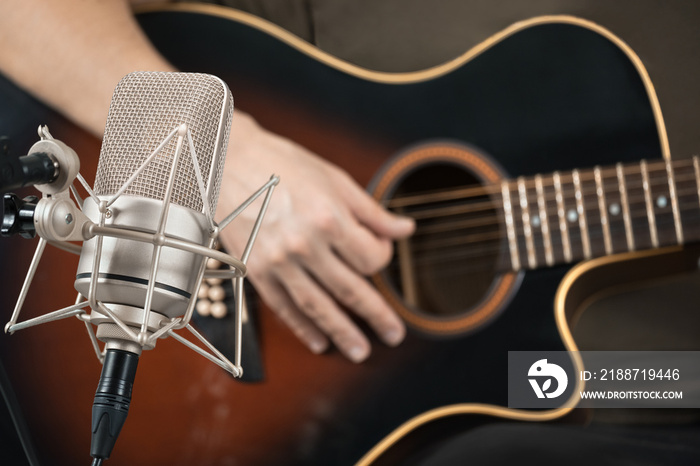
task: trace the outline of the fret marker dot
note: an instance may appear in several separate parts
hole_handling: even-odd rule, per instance
[[[578,217],[577,211],[573,209],[569,209],[567,213],[567,218],[569,222],[573,223],[577,221]]]
[[[660,208],[664,208],[668,205],[668,201],[666,197],[664,196],[659,196],[657,199],[657,206]]]
[[[535,215],[534,215],[531,220],[532,226],[537,227],[539,227],[541,223],[540,218],[539,216]]]
[[[609,211],[611,215],[615,216],[620,214],[621,210],[620,204],[614,203],[609,206]]]

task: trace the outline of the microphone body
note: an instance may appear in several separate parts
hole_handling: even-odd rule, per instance
[[[153,253],[153,244],[131,241],[118,238],[104,237],[102,246],[96,299],[104,303],[137,307],[142,307],[145,300]],[[185,313],[191,297],[198,285],[196,273],[205,257],[176,249],[164,249],[161,253],[152,303],[152,309],[166,317],[173,318]],[[129,195],[123,195],[111,207],[107,226],[122,227],[152,233],[157,231],[162,201]],[[182,206],[170,205],[165,235],[205,246],[210,238],[210,228],[205,215]],[[91,283],[97,239],[84,242],[76,276],[75,289],[86,297]],[[86,200],[83,211],[93,222],[100,217],[96,203]]]
[[[199,284],[206,257],[186,250],[164,247],[162,243],[165,237],[211,248],[216,232],[211,216],[216,209],[233,107],[232,97],[225,83],[214,76],[200,74],[139,72],[125,76],[115,89],[107,120],[95,183],[94,196],[84,200],[83,213],[94,225],[153,235],[153,241],[146,242],[99,235],[84,242],[74,285],[79,293],[101,304],[92,312],[91,323],[97,325],[96,338],[105,343],[105,359],[93,406],[91,454],[94,459],[108,459],[127,416],[138,360],[142,350],[154,348],[155,341],[149,344],[146,337],[134,341],[109,313],[113,313],[126,326],[143,337],[144,321],[147,333],[151,334],[187,311]]]
[[[205,74],[138,72],[125,76],[115,89],[106,124],[95,183],[95,195],[104,202],[123,189],[123,194],[109,207],[104,220],[104,226],[133,230],[153,234],[158,233],[168,186],[173,185],[165,228],[161,233],[167,236],[205,246],[211,241],[212,229],[205,214],[207,208],[214,212],[217,204],[233,107],[232,98],[227,86],[218,78]],[[95,279],[96,299],[107,306],[128,325],[140,328],[154,257],[154,244],[111,237],[89,239],[84,242],[76,276],[75,289],[87,297]],[[149,328],[158,328],[164,319],[171,319],[184,314],[199,283],[197,273],[206,258],[201,255],[173,248],[162,248],[159,254],[152,299]],[[123,349],[123,331],[106,316],[93,308],[93,323],[98,325],[97,338],[105,342],[108,349],[115,347]],[[178,146],[176,138],[172,138],[137,176],[133,176],[147,159],[178,126],[185,124],[192,135],[193,145],[183,144],[177,166],[172,167]],[[87,198],[82,211],[93,223],[100,223],[100,210],[94,199]],[[200,192],[193,160],[192,148],[196,154],[205,193]],[[93,276],[95,260],[99,260],[98,277]],[[98,239],[101,244],[100,255],[96,254]],[[203,203],[203,193],[208,207]]]

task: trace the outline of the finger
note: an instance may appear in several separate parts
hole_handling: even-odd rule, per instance
[[[415,230],[415,222],[411,218],[394,214],[385,209],[374,199],[369,194],[353,183],[348,193],[349,201],[352,211],[360,223],[367,226],[370,230],[380,236],[393,239],[397,239],[409,236]]]
[[[321,353],[327,349],[329,344],[328,340],[325,336],[310,320],[298,310],[282,286],[273,278],[257,278],[255,281],[255,286],[259,294],[268,305],[276,314],[292,331],[313,353],[317,354]]]
[[[342,233],[331,239],[331,243],[333,248],[340,257],[355,270],[364,275],[370,275],[375,273],[387,265],[391,257],[393,249],[391,241],[387,239],[379,238],[375,235],[363,225],[352,220],[342,229]]]
[[[325,291],[300,267],[290,262],[275,270],[278,278],[284,277],[283,285],[297,308],[328,336],[335,345],[346,357],[354,362],[360,362],[366,359],[370,353],[370,345],[368,340],[351,319],[337,305]]]
[[[325,254],[319,264],[313,271],[316,277],[333,295],[338,301],[367,322],[370,326],[385,343],[391,346],[397,346],[405,336],[405,326],[399,317],[378,292],[367,281],[352,270],[334,254]]]

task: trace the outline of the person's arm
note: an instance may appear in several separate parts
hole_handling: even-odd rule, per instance
[[[16,83],[97,136],[102,135],[113,90],[121,78],[132,71],[169,71],[174,69],[153,47],[135,21],[128,1],[122,0],[4,0],[0,6],[0,71]]]
[[[350,359],[359,363],[370,354],[370,342],[341,308],[339,303],[365,320],[387,344],[396,345],[403,339],[405,329],[400,319],[364,277],[385,266],[391,255],[391,240],[408,235],[414,230],[412,222],[386,212],[343,171],[290,141],[264,130],[247,114],[235,111],[218,211],[219,217],[230,211],[274,173],[280,174],[282,181],[277,190],[249,263],[249,275],[261,296],[313,352],[325,351],[331,341]],[[128,0],[6,0],[0,3],[0,71],[19,85],[96,135],[102,134],[113,89],[122,77],[132,71],[166,71],[174,69],[153,47],[135,22]],[[237,220],[238,228],[228,228],[221,241],[234,254],[241,253],[255,213],[250,212]]]

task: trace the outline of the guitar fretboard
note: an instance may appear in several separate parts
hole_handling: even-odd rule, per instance
[[[526,177],[502,182],[500,188],[504,229],[506,233],[510,268],[514,270],[531,269],[612,254],[682,244],[700,239],[700,161],[695,158],[674,161],[658,160],[581,170]]]

